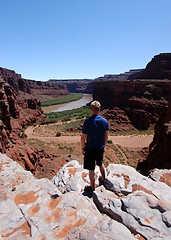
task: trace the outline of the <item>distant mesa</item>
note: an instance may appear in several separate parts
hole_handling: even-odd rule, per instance
[[[124,73],[118,74],[107,74],[102,77],[97,78],[96,81],[101,80],[121,80],[119,81],[129,80],[136,79],[136,78],[140,72],[141,72],[145,69],[133,69],[129,71]]]
[[[94,79],[65,79],[61,80],[55,79],[51,79],[47,82],[57,83],[60,84],[64,84],[69,92],[81,93],[92,94],[93,88],[93,83]]]

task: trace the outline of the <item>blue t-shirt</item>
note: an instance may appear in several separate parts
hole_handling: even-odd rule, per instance
[[[91,117],[86,119],[83,126],[82,133],[87,134],[87,138],[86,147],[94,149],[104,148],[104,141],[105,133],[108,129],[109,131],[109,126],[107,120],[102,117],[99,115],[92,115]]]

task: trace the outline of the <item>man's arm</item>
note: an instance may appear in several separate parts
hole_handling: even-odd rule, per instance
[[[84,154],[85,143],[86,143],[87,134],[82,133],[81,138],[81,145],[82,153]]]
[[[108,139],[109,134],[109,130],[107,130],[106,132],[105,130],[105,134],[104,145],[106,146]]]

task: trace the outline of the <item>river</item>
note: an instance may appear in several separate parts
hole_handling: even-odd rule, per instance
[[[60,112],[62,111],[75,109],[80,107],[85,106],[85,105],[93,100],[92,95],[93,94],[83,94],[83,97],[80,99],[76,101],[69,102],[67,103],[54,105],[43,107],[42,108],[44,112],[44,113],[55,112]]]

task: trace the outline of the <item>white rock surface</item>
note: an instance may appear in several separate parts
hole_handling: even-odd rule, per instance
[[[98,178],[100,174],[96,168],[96,189],[92,198],[87,197],[84,191],[85,185],[89,185],[88,171],[84,170],[80,164],[76,161],[72,161],[66,164],[50,182],[48,179],[36,179],[30,172],[26,171],[17,163],[8,158],[6,155],[0,154],[0,239],[16,240],[23,240],[27,239],[42,240],[65,239],[72,240],[80,239],[88,240],[101,239],[106,240],[145,239],[160,240],[158,239],[171,240],[171,188],[166,184],[160,181],[161,177],[157,177],[153,173],[153,180],[148,177],[143,176],[131,167],[113,164],[109,165],[106,171],[105,187],[98,184]],[[158,172],[157,176],[161,176]]]
[[[107,216],[100,213],[91,199],[85,196],[80,191],[73,191],[62,194],[56,186],[52,182],[47,179],[38,180],[29,172],[24,170],[19,164],[13,161],[5,155],[0,154],[0,177],[1,181],[0,190],[0,237],[3,239],[14,240],[33,240],[78,239],[85,239],[89,240],[94,239],[102,239],[106,240],[110,239],[117,240],[125,240],[126,237],[131,240],[136,239],[131,233],[128,228]],[[61,173],[61,178],[65,180],[65,177],[63,178]],[[73,167],[72,172],[76,169]],[[65,188],[65,183],[62,187]],[[63,173],[65,176],[65,171]]]
[[[141,235],[146,239],[171,239],[171,188],[163,182],[156,182],[147,177],[143,176],[137,172],[131,167],[120,165],[112,164],[107,167],[107,177],[105,181],[105,185],[106,189],[102,186],[97,188],[93,196],[94,201],[101,212],[105,213],[111,216],[111,218],[123,223],[126,226],[133,232]]]
[[[138,190],[140,190],[149,194],[156,196],[156,198],[170,202],[171,202],[171,189],[169,186],[162,182],[158,182],[154,181],[148,177],[144,176],[140,174],[133,168],[132,167],[118,164],[110,164],[106,170],[107,175],[105,183],[106,188],[111,191],[116,193],[120,196],[124,196]]]
[[[90,185],[88,170],[83,169],[83,168],[77,161],[73,160],[62,167],[57,174],[52,180],[52,181],[62,193],[68,192],[72,191],[83,192],[86,185]],[[100,175],[99,169],[97,166],[95,170],[96,176],[96,186],[100,185],[99,184],[98,178]]]
[[[155,169],[157,168],[153,169],[149,176],[149,177],[155,181],[158,181],[166,183],[167,185],[171,187],[171,169]]]

